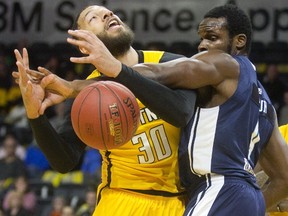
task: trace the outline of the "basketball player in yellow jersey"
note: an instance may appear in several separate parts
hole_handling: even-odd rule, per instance
[[[103,159],[102,172],[102,182],[99,186],[97,193],[97,205],[93,216],[136,216],[154,215],[181,216],[184,211],[184,192],[180,185],[178,174],[178,147],[180,131],[179,127],[184,126],[190,118],[193,113],[195,102],[195,92],[184,90],[173,90],[147,79],[143,79],[146,94],[138,96],[141,113],[141,123],[132,140],[118,149],[107,151],[101,151]],[[66,82],[43,68],[37,68],[48,76],[41,80],[41,85],[30,81],[25,69],[29,68],[28,52],[24,48],[22,57],[19,52],[15,51],[19,73],[14,71],[13,75],[18,81],[22,94],[24,103],[35,139],[54,169],[63,173],[68,172],[76,166],[85,148],[85,144],[77,137],[72,127],[69,113],[61,129],[56,133],[43,113],[46,107],[59,103],[68,97],[76,95],[68,89],[63,90],[60,81]],[[181,57],[167,52],[151,51],[137,51],[132,48],[133,35],[131,31],[121,20],[105,7],[91,6],[82,11],[78,19],[78,29],[85,30],[87,37],[98,36],[113,55],[123,63],[129,66],[144,62],[156,63],[170,60]],[[90,43],[90,51],[79,47],[82,52],[88,56],[82,58],[98,58],[93,55],[93,42]],[[62,97],[51,92],[45,96],[43,86],[49,90],[49,86],[61,92]],[[88,78],[106,79],[96,69]],[[183,115],[187,115],[187,121],[182,121]],[[155,114],[161,110],[161,118]],[[147,83],[152,87],[147,89]],[[147,92],[151,92],[148,98]],[[76,85],[76,81],[71,83]],[[143,88],[140,83],[139,88]]]
[[[182,215],[184,208],[184,192],[180,185],[178,174],[178,146],[180,135],[180,129],[162,120],[137,99],[140,110],[140,124],[134,136],[129,142],[117,149],[106,151],[99,150],[103,158],[102,169],[102,181],[98,188],[98,198],[101,197],[95,211],[94,215],[141,215]],[[165,52],[151,51],[141,51],[143,54],[144,62],[158,63]],[[92,79],[100,75],[96,69],[87,79]],[[109,203],[114,204],[116,207],[109,207]]]

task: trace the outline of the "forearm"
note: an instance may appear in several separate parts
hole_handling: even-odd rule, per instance
[[[57,170],[59,172],[64,173],[68,172],[74,168],[78,163],[84,150],[85,146],[77,145],[65,140],[70,139],[73,143],[73,138],[77,139],[73,133],[69,134],[64,138],[59,135],[49,122],[45,115],[38,118],[29,120],[33,133],[35,139],[37,143],[49,162],[53,169]]]
[[[75,98],[79,93],[82,89],[95,82],[100,81],[108,80],[112,80],[113,78],[108,77],[104,76],[100,76],[92,79],[80,80],[74,80],[70,82],[69,83],[70,87],[68,87],[72,90],[70,94],[67,98]]]
[[[91,84],[95,82],[94,78],[89,80],[74,80],[70,82],[70,87],[72,90],[70,96],[69,94],[69,98],[75,98],[79,93],[82,89]]]
[[[187,66],[188,65],[185,60],[187,60],[187,58],[179,58],[177,59],[159,64],[150,64],[152,63],[139,64],[132,67],[133,70],[145,77],[151,79],[171,88],[176,88],[180,87],[189,88],[191,87],[183,85],[183,76],[179,74],[185,71],[189,70]]]
[[[122,64],[122,69],[121,71],[115,80],[125,85],[134,93],[136,97],[152,111],[164,120],[174,125],[174,126],[181,127],[186,125],[193,115],[196,101],[196,94],[194,91],[181,89],[171,89],[154,81],[149,79],[142,76],[131,68],[130,68]]]
[[[263,191],[264,199],[265,199],[266,207],[268,211],[272,211],[275,210],[275,205],[276,205],[282,200],[286,198],[288,192],[287,183],[285,182],[275,181],[271,181],[269,185],[267,186],[266,190]]]

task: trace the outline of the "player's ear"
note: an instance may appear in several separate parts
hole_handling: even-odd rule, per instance
[[[237,50],[241,50],[244,49],[245,45],[246,47],[247,38],[245,34],[238,34],[235,39],[235,45],[237,49]]]

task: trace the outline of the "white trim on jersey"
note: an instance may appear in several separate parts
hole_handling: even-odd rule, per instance
[[[256,144],[260,141],[259,126],[259,120],[256,125],[254,130],[251,135],[251,141],[250,139],[249,149],[248,158],[250,161],[250,158],[251,154],[254,149]]]
[[[217,121],[219,113],[219,107],[215,107],[207,109],[198,107],[195,116],[192,128],[191,129],[191,135],[188,146],[190,164],[190,168],[191,172],[197,175],[204,175],[211,172],[211,168],[213,149],[214,140],[215,136]]]
[[[215,201],[218,194],[222,188],[224,184],[224,176],[220,175],[212,175],[208,174],[207,176],[206,174],[206,182],[207,186],[204,191],[198,194],[197,201],[195,205],[191,208],[187,215],[188,216],[200,216],[198,215],[204,216],[208,215],[209,212],[211,208]]]

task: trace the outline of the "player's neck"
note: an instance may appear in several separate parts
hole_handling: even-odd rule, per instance
[[[130,49],[122,56],[118,56],[120,57],[116,58],[124,64],[128,66],[132,66],[136,64],[138,64],[138,55],[136,51],[131,46]]]

